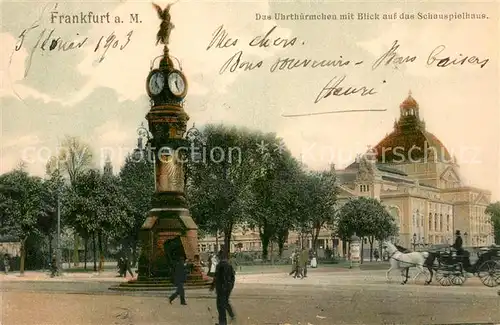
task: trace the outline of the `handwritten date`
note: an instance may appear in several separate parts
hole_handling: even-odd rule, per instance
[[[65,39],[61,36],[57,36],[57,32],[54,28],[49,30],[44,27],[38,35],[36,32],[40,25],[36,22],[29,27],[23,30],[20,34],[14,50],[18,51],[27,43],[31,37],[35,40],[33,46],[28,46],[28,57],[24,77],[27,76],[31,67],[31,63],[37,52],[67,52],[77,50],[82,48],[90,42],[88,37],[82,36],[77,33],[76,35],[76,39],[72,40]],[[117,48],[120,50],[124,50],[130,42],[134,31],[130,31],[123,38],[119,39],[114,32],[107,36],[102,36],[97,43],[94,52],[102,51],[102,53],[98,60],[99,63],[105,59],[105,56],[110,48]]]
[[[133,31],[129,31],[126,35],[124,40],[118,40],[116,36],[113,31],[106,39],[103,35],[98,42],[94,50],[94,52],[96,52],[102,48],[103,52],[101,56],[98,61],[99,63],[103,61],[107,52],[110,48],[119,48],[119,50],[124,50],[129,43],[133,34]]]

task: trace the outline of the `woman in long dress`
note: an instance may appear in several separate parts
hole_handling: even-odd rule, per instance
[[[215,253],[214,255],[213,253],[209,259],[209,270],[207,275],[213,277],[215,273],[216,268],[218,261],[216,255],[215,257]]]
[[[311,268],[316,268],[317,266],[317,261],[316,254],[314,254],[311,260]]]

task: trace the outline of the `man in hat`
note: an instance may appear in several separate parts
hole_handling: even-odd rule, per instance
[[[470,273],[473,273],[473,270],[471,270],[470,256],[469,252],[463,249],[463,241],[461,237],[460,230],[456,230],[456,234],[455,232],[456,238],[454,243],[452,246],[456,251],[458,256],[460,257],[463,264],[465,270]]]
[[[184,284],[187,279],[188,274],[187,273],[185,262],[185,257],[181,256],[174,266],[173,276],[173,280],[176,290],[169,298],[169,303],[172,304],[173,300],[178,296],[180,296],[181,305],[187,305],[185,298]]]
[[[234,287],[235,281],[235,273],[234,269],[228,260],[226,254],[221,251],[219,253],[219,263],[217,264],[213,282],[209,291],[216,289],[216,302],[218,313],[218,325],[227,325],[227,321],[226,310],[233,322],[235,318],[235,314],[229,301],[229,298]]]
[[[463,244],[463,239],[462,241],[460,230],[456,230],[455,236],[456,235],[455,241],[451,248],[453,248],[457,251],[457,255],[464,255]]]

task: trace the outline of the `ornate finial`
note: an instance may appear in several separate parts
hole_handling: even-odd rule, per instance
[[[408,93],[408,96],[411,97],[412,95],[412,93],[411,88]]]
[[[164,52],[165,56],[168,56],[168,47],[170,34],[172,30],[175,26],[171,23],[171,19],[170,10],[171,6],[180,0],[176,0],[178,1],[168,4],[165,9],[161,9],[161,7],[154,3],[152,5],[157,10],[158,16],[162,21],[159,30],[157,34],[157,41],[156,45],[160,44],[158,43],[164,44]]]

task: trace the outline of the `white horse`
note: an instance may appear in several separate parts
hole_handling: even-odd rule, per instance
[[[390,281],[389,276],[390,272],[394,269],[401,269],[401,275],[405,277],[405,280],[401,283],[405,285],[407,278],[407,274],[403,275],[407,268],[414,267],[417,269],[417,273],[414,277],[413,280],[415,283],[418,276],[423,273],[425,260],[429,256],[429,252],[417,252],[403,253],[399,251],[395,245],[388,241],[384,241],[384,245],[386,249],[389,254],[390,266],[389,270],[386,273],[386,277],[387,281]]]

